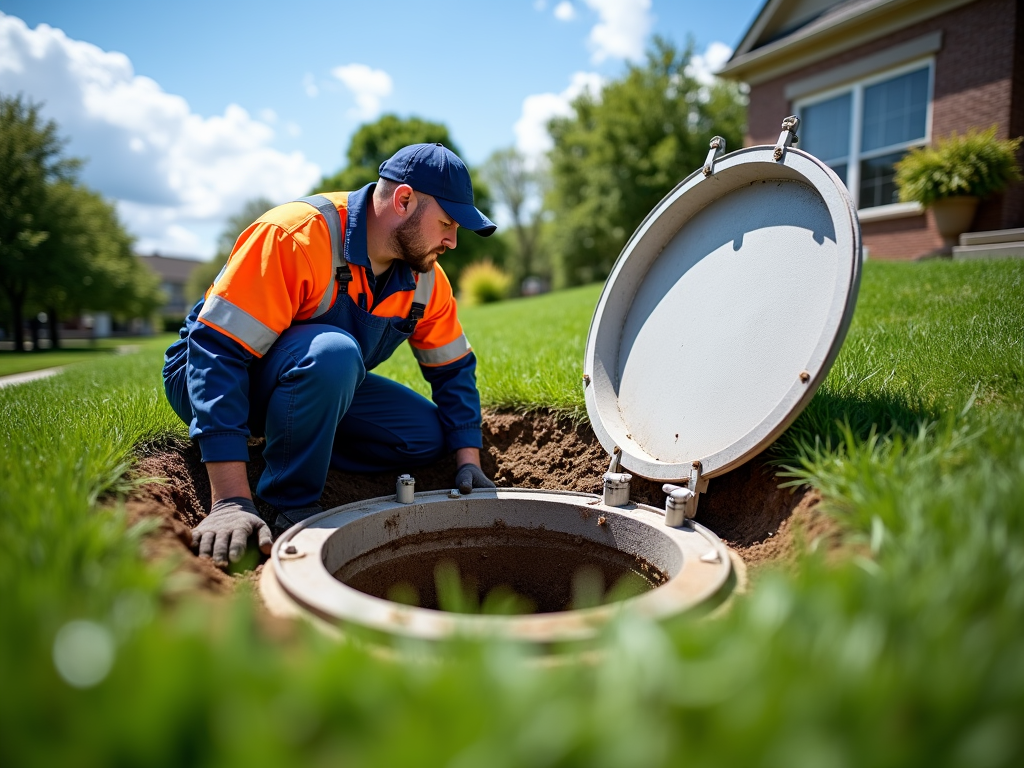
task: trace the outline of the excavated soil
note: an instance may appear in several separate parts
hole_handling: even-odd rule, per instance
[[[755,580],[759,569],[771,563],[786,564],[792,560],[800,544],[820,540],[828,547],[838,546],[838,526],[816,508],[821,498],[808,488],[780,489],[772,469],[757,459],[710,481],[708,491],[701,497],[697,520],[717,534],[741,556]],[[191,529],[209,512],[209,483],[196,445],[146,445],[140,452],[135,472],[138,477],[163,479],[139,485],[126,502],[131,519],[155,518],[156,530],[146,539],[146,555],[152,558],[175,557],[177,572],[188,577],[192,586],[211,594],[231,592],[241,581],[255,580],[265,558],[252,570],[230,576],[190,551]],[[600,494],[608,458],[588,425],[578,425],[547,413],[524,414],[485,413],[483,467],[500,487],[539,488]],[[360,475],[331,470],[320,503],[326,509],[364,499],[395,493],[396,472]],[[417,492],[450,488],[456,467],[450,458],[433,465],[414,469]],[[634,477],[631,488],[632,500],[662,507],[665,499],[660,484]],[[261,441],[250,441],[249,479],[253,489],[263,468]],[[268,518],[271,510],[262,508],[261,513]]]

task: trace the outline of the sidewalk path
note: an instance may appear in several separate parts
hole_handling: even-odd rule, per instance
[[[15,374],[0,377],[0,388],[17,385],[52,376],[61,372],[64,367],[55,367],[50,368]]]

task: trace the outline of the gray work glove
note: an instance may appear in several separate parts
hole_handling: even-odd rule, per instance
[[[455,484],[461,494],[470,494],[474,488],[496,488],[495,483],[490,480],[478,466],[467,462],[459,467],[456,474]]]
[[[244,497],[233,497],[220,500],[214,503],[208,516],[193,530],[192,541],[193,548],[198,548],[199,557],[211,557],[217,567],[226,568],[229,560],[233,563],[237,562],[245,551],[248,537],[254,532],[258,533],[259,547],[264,554],[270,554],[272,543],[271,530],[258,514],[252,500]]]

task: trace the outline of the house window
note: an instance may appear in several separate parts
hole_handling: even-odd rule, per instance
[[[802,100],[796,104],[801,121],[799,146],[829,165],[843,180],[854,195],[861,210],[899,202],[893,181],[894,165],[912,148],[928,143],[931,99],[932,66],[929,62],[912,65]]]

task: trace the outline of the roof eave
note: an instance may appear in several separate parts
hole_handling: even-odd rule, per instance
[[[839,14],[823,23],[796,30],[791,35],[751,51],[734,56],[717,74],[722,77],[756,85],[883,36],[970,3],[975,0],[878,0],[878,2],[860,7],[846,14]]]
[[[740,41],[735,50],[733,56],[739,56],[745,54],[751,49],[767,24],[771,19],[778,7],[785,0],[765,0],[761,8],[758,12]]]

